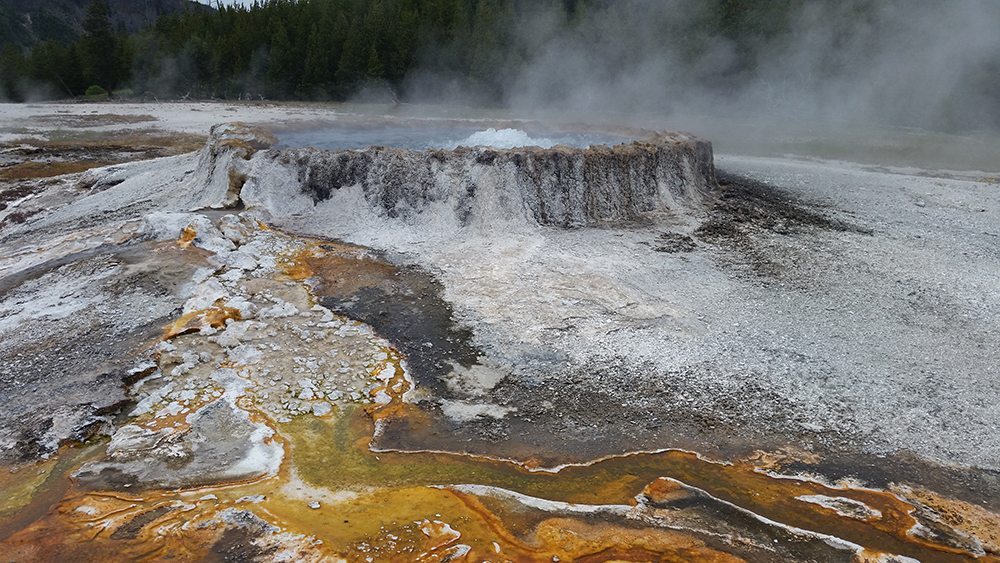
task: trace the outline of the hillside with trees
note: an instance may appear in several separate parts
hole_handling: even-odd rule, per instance
[[[786,104],[785,92],[849,96],[857,84],[879,79],[890,91],[898,81],[869,61],[893,44],[904,47],[932,24],[943,3],[928,1],[817,0],[806,5],[790,0],[723,0],[644,2],[640,0],[269,0],[246,7],[173,10],[145,29],[132,31],[121,25],[118,4],[94,0],[81,20],[81,35],[74,39],[56,37],[29,47],[8,40],[0,53],[0,99],[17,100],[81,96],[92,86],[124,96],[154,98],[344,100],[361,91],[399,100],[438,99],[460,92],[464,99],[478,105],[504,104],[532,76],[533,97],[556,103],[574,95],[574,85],[599,80],[605,85],[632,82],[655,93],[657,103],[686,98],[711,99],[739,94],[757,103]],[[947,114],[947,120],[966,127],[993,120],[1000,126],[1000,101],[994,84],[1000,83],[1000,53],[992,51],[960,69],[953,65],[955,88],[966,94],[960,103],[947,99],[947,92],[935,92],[934,108],[906,108],[910,113]],[[896,26],[899,16],[923,12],[928,16]],[[890,96],[875,91],[870,97],[887,104]],[[875,62],[891,68],[893,60]]]
[[[526,23],[544,20],[549,28],[569,27],[598,13],[614,19],[642,3],[587,0],[271,0],[247,8],[221,6],[213,11],[187,10],[159,18],[152,28],[132,35],[114,24],[117,10],[102,0],[95,0],[82,20],[84,34],[76,41],[66,41],[66,32],[29,50],[8,41],[3,51],[3,92],[8,99],[23,98],[18,82],[59,84],[58,95],[79,95],[92,84],[109,89],[129,84],[135,92],[167,96],[185,94],[198,97],[252,97],[314,99],[342,99],[364,83],[378,81],[401,93],[405,88],[404,80],[416,64],[441,76],[461,79],[479,92],[496,92],[545,37],[521,33]],[[791,1],[781,0],[765,4],[733,0],[708,0],[697,19],[698,30],[682,29],[685,41],[701,32],[702,37],[724,34],[752,51],[753,42],[780,32]],[[647,15],[661,20],[665,41],[671,41],[678,23],[667,10],[652,10]],[[93,60],[98,51],[114,55],[116,72],[96,69],[109,62]],[[700,47],[691,44],[692,56]]]
[[[0,45],[12,44],[22,47],[31,47],[39,43],[52,40],[63,42],[76,40],[83,32],[82,25],[90,0],[0,0]],[[148,28],[160,17],[187,10],[211,11],[206,5],[190,0],[107,0],[112,26],[116,29],[123,29],[128,32],[135,32]]]

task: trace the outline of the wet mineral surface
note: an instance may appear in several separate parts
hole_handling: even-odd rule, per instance
[[[900,413],[918,416],[928,395],[902,390],[903,377],[856,343],[847,363],[898,387],[898,396],[884,397],[878,384],[843,378],[835,360],[807,346],[792,354],[793,331],[764,323],[749,309],[733,309],[719,329],[719,310],[700,299],[731,306],[737,296],[772,314],[773,301],[853,308],[840,287],[811,302],[821,257],[856,245],[875,253],[902,229],[773,186],[755,167],[790,185],[795,166],[726,158],[717,193],[698,210],[657,214],[624,224],[569,230],[507,223],[503,234],[422,212],[370,214],[367,228],[341,214],[357,191],[302,207],[294,199],[312,197],[285,184],[263,185],[276,158],[247,129],[222,129],[200,154],[59,178],[34,205],[33,219],[1,232],[0,448],[0,544],[9,560],[165,559],[410,561],[415,560],[841,561],[986,559],[1000,555],[997,477],[989,435],[964,430],[971,446],[949,442],[947,429],[919,431],[906,448],[891,433],[902,421],[882,422],[883,434],[860,438],[870,419],[811,387],[789,390],[788,380],[805,373],[828,390],[858,384]],[[884,320],[907,350],[924,329],[945,343],[954,337],[943,315],[962,315],[965,358],[951,369],[978,380],[983,402],[993,395],[987,360],[996,356],[981,334],[997,304],[989,279],[965,273],[963,290],[980,297],[980,314],[965,310],[944,288],[906,296],[908,321]],[[938,192],[954,207],[974,183],[957,181]],[[702,336],[719,333],[733,340],[738,363]],[[966,423],[997,422],[973,403],[965,408]],[[812,327],[810,337],[839,355],[843,345]],[[866,286],[871,309],[887,311],[878,284]],[[942,233],[951,217],[926,195]],[[881,328],[858,311],[860,338]],[[963,252],[989,251],[973,236]],[[963,378],[956,376],[952,395],[966,397]],[[926,244],[945,247],[940,234]],[[928,374],[925,388],[941,384]]]

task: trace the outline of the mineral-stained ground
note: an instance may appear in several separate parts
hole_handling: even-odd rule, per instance
[[[867,166],[797,157],[715,155],[684,135],[642,148],[591,153],[475,150],[419,157],[387,149],[336,156],[309,149],[275,149],[272,135],[310,123],[385,121],[326,106],[197,104],[1,106],[0,123],[0,542],[4,561],[152,559],[414,561],[470,560],[947,561],[1000,558],[1000,191],[992,173]],[[661,192],[646,194],[631,163],[641,157]],[[584,199],[559,196],[579,183]]]

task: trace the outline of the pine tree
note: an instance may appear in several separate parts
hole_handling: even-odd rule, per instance
[[[26,62],[23,55],[19,49],[12,44],[7,44],[0,52],[0,100],[5,101],[21,101],[20,88],[20,82],[23,78],[25,71]]]
[[[490,84],[497,74],[503,56],[502,45],[499,27],[500,21],[500,9],[499,2],[495,0],[481,0],[477,7],[473,30],[474,44],[472,50],[469,73],[471,77],[485,85]]]
[[[368,79],[382,79],[385,75],[385,69],[375,45],[372,45],[369,50],[369,54],[365,74]]]
[[[294,51],[284,24],[278,20],[275,26],[270,42],[267,72],[269,96],[274,97],[282,97],[288,89],[287,85],[294,72]]]
[[[110,92],[116,87],[119,79],[119,51],[115,35],[112,28],[109,9],[105,0],[92,0],[86,12],[83,24],[84,35],[81,41],[81,52],[85,78],[92,85],[98,85]]]
[[[391,24],[389,36],[390,42],[387,52],[387,74],[390,79],[397,83],[402,81],[413,62],[414,54],[416,47],[419,19],[418,7],[413,0],[402,0],[397,7],[397,11],[390,19]]]
[[[369,45],[366,45],[362,31],[359,26],[351,26],[351,30],[345,42],[342,53],[335,76],[339,89],[344,90],[354,86],[364,76],[368,61],[368,51]]]
[[[326,85],[329,79],[330,67],[330,51],[324,41],[318,25],[314,23],[311,28],[307,42],[304,64],[303,77],[299,87],[300,94],[310,97],[316,97]]]

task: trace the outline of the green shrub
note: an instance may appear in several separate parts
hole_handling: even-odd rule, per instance
[[[97,85],[92,85],[86,89],[85,96],[89,99],[96,100],[100,100],[107,99],[109,96],[108,92],[103,88]]]

